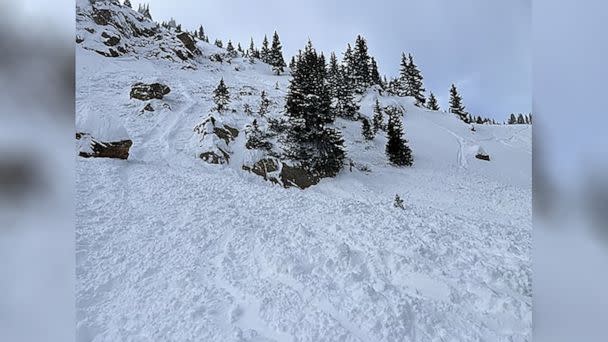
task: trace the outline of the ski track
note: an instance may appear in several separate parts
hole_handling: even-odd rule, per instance
[[[209,96],[218,79],[185,77],[185,72],[167,69],[175,73],[168,109],[138,115],[142,103],[126,100],[129,85],[141,78],[138,72],[120,72],[123,61],[112,64],[107,73],[94,73],[86,63],[79,66],[77,102],[93,101],[97,98],[121,98],[124,122],[134,137],[133,158],[127,161],[92,159],[77,159],[76,263],[77,341],[492,341],[528,341],[531,337],[531,288],[530,251],[529,188],[497,183],[465,172],[469,166],[465,150],[467,139],[429,119],[458,140],[457,169],[445,173],[413,168],[407,174],[370,157],[371,175],[347,171],[308,190],[282,189],[240,170],[245,134],[242,130],[234,143],[230,166],[208,165],[196,158],[190,147],[193,127],[209,112]],[[263,76],[262,80],[244,73],[227,80],[231,84],[252,84],[266,88],[273,100],[285,93],[273,89],[277,80],[285,88],[286,77]],[[395,209],[391,203],[395,193],[406,193],[406,210]],[[380,142],[366,153],[353,149],[353,154],[361,156],[383,150]],[[374,175],[381,175],[394,183],[382,185]],[[219,78],[220,72],[201,70],[201,74]],[[507,139],[491,138],[506,145],[523,131]],[[98,103],[99,110],[114,110],[111,104]]]

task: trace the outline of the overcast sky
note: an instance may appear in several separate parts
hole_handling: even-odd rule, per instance
[[[157,21],[167,20],[172,17],[186,29],[190,30],[202,24],[212,41],[217,38],[241,43],[245,48],[252,36],[258,47],[264,35],[277,30],[283,44],[285,57],[288,61],[310,38],[316,48],[328,54],[335,50],[340,58],[348,42],[353,42],[358,33],[367,38],[371,55],[377,59],[381,73],[389,76],[398,74],[401,52],[412,53],[425,78],[425,87],[437,95],[443,108],[447,105],[449,85],[453,82],[459,87],[467,108],[471,113],[494,117],[503,120],[509,112],[531,112],[531,0],[380,0],[376,1],[362,0],[337,1],[317,0],[298,1],[278,0],[218,0],[214,1],[188,0],[148,0],[144,1],[132,1],[135,9],[140,2],[149,3],[152,16]]]

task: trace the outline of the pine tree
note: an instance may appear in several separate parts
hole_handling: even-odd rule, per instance
[[[339,93],[340,79],[341,77],[340,72],[340,66],[337,59],[336,55],[332,52],[330,56],[329,66],[327,72],[327,79],[331,98],[337,99]]]
[[[267,136],[259,127],[256,119],[254,119],[251,125],[246,128],[247,140],[245,146],[248,149],[257,149],[264,150],[268,151],[272,149],[272,144],[267,140]]]
[[[292,56],[291,60],[289,64],[289,67],[292,72],[294,71],[296,64],[295,60],[295,56]]]
[[[465,110],[465,108],[462,103],[462,99],[458,93],[456,86],[453,84],[451,85],[450,94],[450,99],[449,103],[450,107],[450,112],[455,114],[459,116],[460,117],[462,121],[467,122],[467,118],[468,114]]]
[[[375,58],[371,57],[370,66],[370,78],[371,84],[376,85],[378,85],[384,88],[382,80],[380,77],[377,64]]]
[[[396,91],[396,95],[401,96],[408,96],[411,94],[411,90],[409,88],[410,83],[409,80],[409,61],[405,54],[406,53],[402,53],[400,68],[400,72],[396,89],[393,89]]]
[[[241,44],[239,43],[241,42],[237,43],[237,49],[238,53],[242,56],[244,56],[244,52],[245,54],[244,49],[243,51]]]
[[[485,121],[479,116],[477,116],[476,120],[475,118],[475,123],[480,124],[484,124]]]
[[[394,203],[393,204],[395,208],[399,208],[400,209],[405,210],[404,202],[397,193],[394,199]]]
[[[221,40],[217,39],[215,41],[215,45],[220,48],[223,48],[223,42]]]
[[[213,94],[213,98],[216,105],[215,109],[219,112],[221,112],[227,109],[230,99],[229,91],[222,78],[216,89],[214,90]]]
[[[339,76],[337,79],[337,86],[335,90],[335,99],[333,109],[333,114],[352,120],[356,119],[359,108],[355,101],[356,83],[354,77],[354,65],[355,67],[354,56],[350,44],[348,44],[346,52],[345,51],[343,62],[339,69]]]
[[[269,43],[266,35],[265,34],[264,39],[262,45],[262,50],[261,48],[260,56],[261,60],[265,63],[269,63],[270,61],[270,54]]]
[[[271,104],[271,102],[268,98],[266,92],[263,90],[261,93],[260,108],[259,106],[258,114],[263,117],[268,113],[269,113],[269,108]]]
[[[525,120],[522,114],[520,113],[517,118],[517,124],[525,124]]]
[[[243,105],[243,109],[244,113],[248,116],[251,116],[253,113],[252,109],[250,104],[246,103]]]
[[[374,108],[373,125],[373,129],[376,134],[379,130],[385,129],[384,128],[384,121],[381,107],[378,99],[376,97]]]
[[[234,47],[230,39],[227,44],[226,51],[227,49],[228,55],[229,57],[233,58],[237,57],[237,52]]]
[[[437,111],[440,110],[437,100],[432,92],[431,91],[429,98],[429,100],[427,106],[428,109]]]
[[[516,117],[514,113],[511,113],[509,118],[507,122],[507,124],[512,125],[510,124],[515,124],[517,121]]]
[[[123,5],[128,7],[131,8],[132,8],[132,4],[131,4],[130,0],[125,0],[123,4]]]
[[[250,45],[247,51],[250,59],[250,62],[252,63],[254,62],[254,58],[256,58],[257,53],[253,39],[254,38],[251,38],[250,43]]]
[[[362,36],[358,35],[355,44],[352,54],[351,66],[350,67],[354,83],[355,91],[358,93],[362,93],[368,86],[372,84],[371,80],[370,63],[370,58],[366,41]]]
[[[418,68],[414,63],[413,58],[411,54],[409,54],[408,69],[408,87],[409,92],[408,96],[413,96],[416,100],[418,105],[424,105],[426,101],[424,94],[425,90],[423,86],[423,78]]]
[[[286,140],[286,153],[289,158],[300,163],[306,169],[321,177],[330,177],[336,175],[342,168],[345,156],[344,142],[339,132],[326,126],[334,121],[330,109],[330,97],[324,77],[325,73],[325,66],[321,57],[309,41],[304,50],[296,59],[296,67],[291,79],[285,107],[286,113],[289,123]]]
[[[273,69],[278,76],[284,71],[284,67],[287,67],[283,57],[282,48],[279,37],[277,32],[275,30],[273,37],[272,47],[271,48],[269,58],[269,62],[273,67]]]
[[[204,29],[202,25],[200,25],[198,31],[198,35],[199,39],[202,39],[200,40],[205,41],[205,34]]]
[[[403,138],[403,133],[401,117],[403,112],[399,109],[394,107],[388,107],[386,111],[388,115],[387,136],[388,139],[386,147],[386,153],[390,162],[395,165],[400,166],[409,166],[413,165],[413,159],[411,151],[407,144],[407,140]]]
[[[373,140],[375,135],[373,130],[367,118],[363,118],[362,123],[362,134],[366,141],[367,140]]]

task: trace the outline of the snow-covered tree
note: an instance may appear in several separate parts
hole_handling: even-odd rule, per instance
[[[426,100],[424,95],[425,89],[423,86],[423,78],[418,68],[415,64],[413,58],[411,54],[409,54],[408,71],[408,88],[411,93],[407,95],[416,98],[417,104],[422,106],[425,104]]]
[[[215,40],[215,45],[220,48],[223,48],[223,44],[222,40],[218,39]]]
[[[234,58],[237,56],[237,52],[234,47],[230,39],[227,44],[226,51],[227,49],[228,55],[229,57]]]
[[[216,89],[214,90],[213,95],[213,99],[216,106],[215,108],[219,113],[227,109],[230,99],[229,91],[222,78]]]
[[[431,91],[429,98],[429,102],[428,100],[427,107],[428,109],[437,111],[440,110],[437,100],[433,93]]]
[[[258,125],[257,121],[258,120],[254,119],[251,125],[246,128],[247,140],[245,146],[248,149],[257,149],[264,150],[268,151],[272,149],[272,145],[267,139],[268,137],[266,133],[262,131]]]
[[[391,106],[386,109],[388,115],[387,134],[388,140],[386,146],[386,153],[390,162],[395,165],[400,166],[409,166],[413,165],[413,159],[411,150],[407,145],[407,141],[403,136],[402,122],[401,117],[403,113],[400,109]]]
[[[384,88],[384,86],[381,78],[379,74],[378,67],[375,58],[371,57],[370,64],[370,78],[371,84],[376,85],[378,85]]]
[[[384,129],[384,125],[383,112],[378,99],[376,97],[376,100],[374,105],[374,109],[373,122],[372,120],[373,125],[373,129],[376,134],[379,130],[380,130]]]
[[[286,140],[286,153],[289,158],[300,163],[306,169],[321,177],[328,177],[335,176],[342,168],[345,156],[344,143],[340,133],[326,125],[333,122],[333,116],[330,110],[330,96],[325,79],[325,70],[324,59],[318,54],[309,40],[304,50],[296,59],[296,67],[291,80],[286,100],[286,114],[289,122]]]
[[[363,118],[362,123],[362,134],[366,141],[367,140],[373,140],[375,135],[373,130],[367,118]]]
[[[525,124],[525,120],[523,114],[520,113],[517,118],[517,124]]]
[[[259,115],[263,117],[267,114],[269,113],[269,108],[271,104],[271,102],[268,98],[266,93],[263,89],[261,93],[260,106],[258,112]]]
[[[284,67],[287,67],[283,57],[282,48],[279,37],[277,32],[275,31],[273,36],[273,40],[271,49],[269,55],[269,64],[272,65],[274,71],[278,75],[284,71]]]
[[[368,52],[367,42],[362,36],[358,35],[356,39],[352,55],[351,65],[349,69],[352,74],[351,76],[354,82],[355,92],[361,93],[371,84],[370,59]]]
[[[340,70],[340,66],[335,53],[331,52],[330,59],[327,72],[327,80],[329,88],[330,95],[333,99],[337,99],[338,95],[338,91],[340,84],[340,77],[341,79]]]
[[[462,99],[457,90],[456,86],[452,83],[450,91],[450,99],[449,104],[450,106],[449,111],[459,116],[463,122],[468,122],[468,114],[465,110],[465,108],[462,103]]]
[[[264,39],[262,44],[262,48],[260,54],[260,59],[265,63],[269,63],[270,59],[270,53],[269,42],[267,37],[265,34]]]
[[[131,4],[130,0],[124,0],[124,1],[123,5],[128,7],[131,8],[132,8],[132,4]]]

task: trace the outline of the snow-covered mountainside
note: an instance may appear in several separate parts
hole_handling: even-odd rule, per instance
[[[361,122],[337,119],[335,125],[343,135],[350,161],[336,178],[326,178],[304,190],[282,187],[242,168],[263,158],[260,151],[246,149],[246,128],[255,119],[264,128],[270,119],[282,117],[290,74],[275,75],[269,65],[239,57],[215,61],[227,51],[199,41],[189,58],[163,58],[153,54],[165,46],[188,50],[175,33],[161,28],[126,7],[99,1],[95,6],[110,7],[110,16],[159,31],[151,36],[135,36],[115,31],[116,26],[88,19],[94,11],[88,1],[76,1],[81,20],[76,34],[83,39],[76,47],[77,90],[76,95],[77,122],[93,125],[97,135],[128,137],[133,143],[127,160],[77,157],[76,269],[77,327],[78,341],[530,341],[532,318],[530,243],[531,239],[531,127],[527,125],[475,125],[475,131],[452,114],[415,107],[412,99],[384,95],[372,88],[360,99],[362,115],[372,118],[374,101],[404,108],[404,131],[414,155],[414,167],[399,168],[390,165],[384,152],[386,139],[381,132],[370,143],[361,136]],[[140,100],[129,96],[137,82],[166,84],[171,90],[162,99]],[[231,93],[230,111],[220,114],[213,110],[212,93],[222,77]],[[120,36],[125,52],[113,57],[92,50],[103,45],[104,30]],[[256,113],[263,90],[271,101],[269,114],[262,118]],[[200,156],[211,151],[224,162],[211,165]],[[392,205],[396,194],[403,198],[405,210]],[[490,161],[474,158],[482,149],[490,156]],[[244,104],[252,106],[253,114],[245,114]]]

